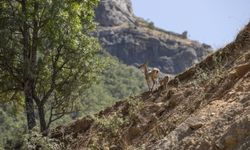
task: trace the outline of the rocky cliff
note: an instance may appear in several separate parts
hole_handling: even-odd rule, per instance
[[[58,127],[51,132],[51,137],[59,139],[70,149],[108,149],[112,150],[133,149],[138,149],[157,150],[161,149],[168,150],[203,150],[207,149],[216,150],[245,150],[250,148],[250,50],[250,22],[239,34],[235,41],[211,55],[201,62],[192,67],[186,71],[178,75],[173,79],[166,83],[166,87],[160,87],[153,92],[145,92],[138,96],[131,97],[123,101],[118,102],[112,107],[108,108],[92,117],[86,117],[78,120],[68,125]]]
[[[133,12],[130,0],[102,0],[100,4],[96,10],[96,19],[99,24],[98,31],[96,35],[100,40],[104,48],[108,50],[111,55],[115,56],[124,63],[130,65],[135,65],[148,61],[151,67],[158,67],[162,72],[175,74],[183,71],[187,68],[196,63],[202,60],[207,54],[211,52],[211,47],[208,45],[199,43],[199,42],[188,39],[185,34],[179,34],[167,31],[154,27],[153,22],[148,22],[142,19],[135,16]]]
[[[122,24],[126,22],[127,23],[133,24],[135,21],[135,17],[133,13],[131,1],[129,0],[101,0],[99,5],[97,9],[96,10],[96,20],[99,24],[101,26],[106,26],[104,27],[111,26],[117,26]]]

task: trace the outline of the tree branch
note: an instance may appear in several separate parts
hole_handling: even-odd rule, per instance
[[[71,114],[73,112],[74,108],[74,104],[73,100],[72,103],[66,103],[66,98],[69,98],[67,97],[62,96],[58,97],[55,93],[54,98],[54,102],[56,103],[49,105],[51,106],[50,111],[50,116],[48,122],[47,127],[49,127],[51,123],[59,119],[65,115],[67,114]],[[54,113],[52,112],[56,109],[60,109],[60,112]],[[69,109],[69,105],[71,106]]]
[[[50,88],[46,93],[42,99],[42,101],[41,99],[42,103],[45,103],[54,90],[56,86],[56,78],[59,72],[60,71],[61,71],[64,66],[68,63],[68,60],[64,62],[61,66],[58,67],[57,64],[59,59],[62,55],[61,54],[62,48],[63,50],[63,45],[59,45],[61,46],[58,46],[57,50],[57,54],[56,54],[54,59],[52,56],[52,67],[51,80],[51,84]]]

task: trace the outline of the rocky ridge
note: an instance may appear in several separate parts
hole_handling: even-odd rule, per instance
[[[124,63],[130,65],[135,65],[143,63],[146,61],[148,61],[151,67],[157,67],[165,73],[175,74],[183,71],[187,68],[196,63],[202,60],[206,55],[210,53],[212,48],[208,45],[199,43],[199,42],[188,39],[185,34],[179,34],[168,31],[163,30],[158,28],[154,26],[152,22],[148,22],[138,17],[133,14],[132,5],[130,0],[102,0],[100,4],[96,10],[96,20],[99,24],[98,29],[96,35],[99,39],[103,47],[108,50],[111,55],[115,56]]]
[[[152,150],[156,149],[183,150],[202,150],[206,149],[217,150],[245,150],[250,148],[250,55],[250,22],[238,35],[235,41],[211,55],[201,62],[195,65],[186,71],[178,75],[167,83],[167,88],[160,87],[152,93],[148,92],[143,93],[139,96],[131,97],[126,100],[118,102],[115,105],[104,110],[92,117],[88,116],[78,120],[68,125],[58,127],[51,132],[51,137],[58,139],[71,149],[110,149],[114,150],[129,149],[145,149]]]

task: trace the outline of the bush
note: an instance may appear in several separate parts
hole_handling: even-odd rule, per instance
[[[25,134],[23,140],[24,138],[23,144],[21,148],[21,150],[33,150],[37,149],[46,150],[60,150],[65,149],[63,145],[59,140],[53,139],[50,138],[42,135],[38,131],[33,130],[30,134]]]

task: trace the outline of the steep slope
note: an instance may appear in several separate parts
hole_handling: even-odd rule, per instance
[[[208,149],[215,149],[228,150],[239,149],[244,150],[250,147],[250,54],[250,22],[239,34],[234,42],[221,49],[209,56],[203,61],[177,76],[167,84],[167,88],[161,87],[152,93],[147,92],[135,97],[131,97],[126,100],[118,102],[112,107],[106,109],[93,117],[88,116],[78,120],[68,125],[58,127],[51,132],[51,137],[59,139],[64,143],[66,147],[73,149],[110,149],[114,150],[127,149],[174,149],[178,150],[197,149],[201,150]]]
[[[110,54],[117,57],[124,63],[130,65],[135,65],[149,61],[150,67],[159,67],[162,72],[174,74],[182,72],[193,64],[198,62],[202,60],[207,54],[211,52],[211,47],[205,44],[201,44],[196,41],[188,40],[185,34],[179,34],[167,31],[154,27],[153,22],[148,22],[140,18],[136,17],[133,13],[131,2],[130,0],[104,0],[106,1],[101,1],[99,6],[96,10],[96,19],[99,24],[98,31],[96,35],[100,40],[104,48],[106,48]]]

